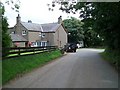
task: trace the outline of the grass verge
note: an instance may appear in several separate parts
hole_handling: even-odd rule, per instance
[[[105,60],[109,62],[111,64],[118,70],[120,70],[120,53],[112,50],[106,50],[102,53],[101,54],[101,55],[104,59]]]
[[[15,78],[15,77],[30,71],[33,69],[41,66],[52,60],[61,56],[62,56],[62,55],[59,50],[54,51],[48,52],[47,52],[39,54],[27,56],[23,56],[15,58],[12,58],[5,60],[2,61],[2,83],[3,85],[12,79]]]

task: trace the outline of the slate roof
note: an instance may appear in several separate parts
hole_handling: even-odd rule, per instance
[[[11,38],[13,42],[26,42],[27,40],[23,37],[17,34],[10,34]]]
[[[25,22],[21,22],[22,25],[28,30],[37,31],[41,31],[42,32],[43,31],[41,25],[40,24],[32,23]]]
[[[28,30],[36,31],[47,32],[55,32],[57,30],[60,25],[61,24],[56,23],[52,23],[42,24],[31,23],[25,22],[21,22],[22,25]]]
[[[43,31],[44,32],[55,32],[58,28],[60,25],[61,24],[53,23],[49,23],[47,24],[41,24]]]

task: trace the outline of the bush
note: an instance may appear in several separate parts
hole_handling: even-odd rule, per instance
[[[108,61],[112,64],[118,69],[120,70],[120,51],[110,49],[106,49],[105,52],[102,53],[103,58]]]

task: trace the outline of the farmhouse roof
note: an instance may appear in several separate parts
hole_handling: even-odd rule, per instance
[[[51,23],[43,24],[39,24],[26,22],[21,22],[21,23],[26,29],[31,31],[35,31],[48,32],[55,32],[61,24],[55,23]]]
[[[10,34],[11,38],[13,42],[26,42],[27,40],[23,37],[17,34]]]
[[[33,23],[25,22],[21,22],[21,23],[27,30],[36,31],[41,31],[42,33],[42,28],[40,24]]]
[[[60,24],[56,23],[50,23],[46,24],[41,24],[43,31],[44,32],[54,32],[59,28]]]

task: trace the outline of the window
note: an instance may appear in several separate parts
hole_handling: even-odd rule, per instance
[[[22,35],[26,35],[27,34],[26,30],[23,30],[22,33]]]
[[[42,37],[44,38],[45,37],[45,33],[42,33]]]
[[[37,42],[37,46],[41,46],[41,42]]]
[[[41,44],[41,46],[47,46],[47,41],[42,41]]]
[[[15,31],[12,31],[11,34],[15,34]]]
[[[40,31],[39,35],[41,38],[42,35]]]
[[[33,47],[37,47],[37,42],[32,42],[31,46]]]
[[[45,46],[45,42],[42,42],[42,46]]]

